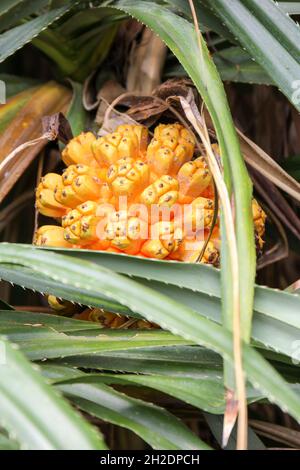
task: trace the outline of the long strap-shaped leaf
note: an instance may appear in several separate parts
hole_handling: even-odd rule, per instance
[[[243,0],[243,3],[250,11],[277,39],[292,57],[300,64],[300,30],[294,21],[290,18],[288,14],[284,13],[275,0]]]
[[[58,19],[70,9],[72,2],[68,2],[65,6],[50,11],[32,20],[5,32],[0,35],[0,62],[2,62],[11,55],[30,41],[49,25]]]
[[[179,345],[181,351],[185,344],[193,343],[163,331],[107,330],[94,323],[68,319],[45,314],[26,312],[6,312],[0,311],[0,334],[5,334],[10,340],[22,345],[23,350],[32,360],[44,359],[85,355],[79,361],[83,367],[86,363],[91,368],[97,368],[103,359],[102,354],[109,354],[110,360],[114,352],[123,357],[124,352],[129,355],[145,347],[149,354],[149,348],[154,348],[158,355],[169,363],[172,356],[166,355],[168,346],[172,346],[174,352],[174,346]],[[284,363],[295,355],[295,346],[299,338],[299,330],[283,323],[255,315],[253,328],[252,339],[255,345],[260,348],[265,356]],[[192,297],[192,292],[186,297],[173,297],[180,302],[193,309],[197,313],[215,321],[221,322],[220,310],[206,298],[196,302],[196,307],[191,301],[186,301]],[[197,358],[198,366],[202,363],[194,347],[192,356],[185,361],[188,363]],[[222,368],[215,354],[213,360],[214,367]],[[90,364],[89,354],[93,354],[94,363]],[[72,336],[67,337],[59,333],[65,333]],[[140,372],[143,372],[143,361],[141,367]],[[133,371],[130,367],[124,370]]]
[[[131,331],[131,335],[120,334],[119,337],[112,337],[105,332],[94,338],[76,337],[52,337],[35,340],[29,340],[19,341],[18,344],[26,355],[32,360],[42,360],[48,358],[55,358],[72,356],[76,354],[91,354],[106,351],[116,351],[133,349],[147,346],[164,346],[182,344],[192,344],[192,341],[171,335],[164,336],[161,331],[154,335],[147,336],[141,332]]]
[[[221,36],[221,38],[225,38],[234,44],[236,42],[234,37],[227,28],[223,25],[221,20],[215,16],[213,12],[209,8],[203,7],[199,8],[196,4],[195,7],[199,26],[202,32],[213,31]],[[171,7],[174,12],[182,14],[192,22],[192,16],[190,7],[188,1],[184,0],[166,0],[166,3]]]
[[[84,378],[85,383],[95,384],[118,385],[137,385],[146,387],[160,391],[171,396],[207,412],[215,414],[223,414],[225,407],[224,390],[222,374],[218,376],[215,374],[203,373],[202,377],[197,378],[181,377],[174,377],[155,375],[149,376],[138,374],[101,374],[86,374]],[[61,373],[57,383],[80,383],[82,380],[82,376],[74,377],[65,381]],[[249,389],[248,394],[248,402],[259,401],[262,397],[259,393]],[[53,377],[53,370],[50,365],[50,371]],[[57,371],[60,372],[60,367],[56,366]]]
[[[0,15],[2,15],[8,11],[13,8],[18,4],[21,3],[21,0],[2,0],[0,8]]]
[[[300,101],[294,99],[295,88],[292,86],[299,83],[300,71],[299,53],[297,52],[299,40],[299,30],[292,20],[286,17],[284,23],[281,15],[284,15],[274,3],[269,0],[259,0],[259,2],[252,0],[243,1],[237,0],[215,0],[212,2],[208,0],[197,0],[201,3],[213,9],[216,15],[220,17],[233,34],[237,37],[243,46],[260,65],[266,70],[278,87],[294,105],[300,111]],[[274,14],[274,8],[278,8],[277,14]],[[287,32],[286,25],[287,21],[289,25]],[[255,10],[255,15],[252,14],[252,10]]]
[[[199,346],[179,346],[147,347],[121,351],[107,352],[94,355],[75,356],[47,361],[40,364],[48,377],[52,378],[53,367],[55,373],[64,366],[67,366],[73,370],[75,375],[78,368],[99,370],[128,372],[140,374],[145,374],[149,376],[157,375],[171,377],[201,379],[199,380],[212,379],[222,381],[222,358],[217,353]],[[207,395],[206,399],[210,399]]]
[[[221,297],[220,276],[219,270],[203,264],[194,264],[166,261],[161,261],[111,253],[90,251],[88,250],[75,250],[53,249],[55,251],[79,258],[88,260],[109,268],[117,272],[138,278],[152,280],[182,288],[185,288],[219,298]],[[298,314],[300,307],[300,295],[256,285],[255,289],[254,308],[258,313],[263,314],[295,326],[300,328],[300,319]]]
[[[58,385],[57,388],[63,392],[79,407],[84,411],[99,418],[117,425],[130,429],[151,445],[154,449],[171,450],[186,450],[190,449],[199,450],[209,450],[208,446],[194,435],[180,421],[160,407],[127,396],[104,384],[98,385],[85,384],[84,382],[80,384],[74,384]]]
[[[252,333],[252,339],[260,348],[273,350],[291,357],[295,354],[293,347],[299,336],[299,296],[269,289],[258,289],[257,309],[255,312]],[[87,305],[103,308],[130,316],[140,316],[127,307],[114,300],[109,299],[101,293],[92,291],[85,288],[79,289],[69,284],[62,284],[58,281],[54,281],[28,268],[5,264],[0,267],[0,275],[5,279],[40,292],[45,292]],[[204,294],[193,288],[188,289],[169,284],[165,282],[149,281],[140,278],[143,273],[142,268],[144,266],[144,276],[151,277],[151,263],[144,265],[144,260],[136,260],[139,274],[138,282],[143,284],[187,306],[199,314],[221,324],[221,306],[219,297]],[[182,266],[182,284],[191,283],[191,288],[196,277],[205,281],[205,272],[218,273],[202,265],[188,265],[181,263],[173,263],[174,268]],[[41,323],[64,332],[66,319],[61,319],[61,326],[58,326],[57,321],[48,321],[47,316],[40,317],[39,315],[30,314],[26,323]],[[160,262],[157,266],[156,273],[163,273],[164,267],[168,268],[169,262]],[[119,259],[120,267],[124,263],[126,269],[126,257],[112,255],[115,259]],[[76,330],[81,330],[87,328],[76,320],[77,326],[72,326]],[[104,253],[105,265],[109,266],[109,255]],[[94,253],[94,260],[102,259],[99,253]],[[188,275],[185,280],[184,269],[190,266],[192,271],[185,271]],[[12,314],[10,324],[17,319],[16,314]],[[169,273],[169,279],[173,281],[172,269]],[[1,323],[8,317],[2,314]],[[69,324],[72,320],[68,320],[67,328],[72,328]],[[25,321],[24,316],[21,312],[21,321]],[[91,334],[97,334],[97,327],[93,326],[96,332]],[[80,250],[83,254],[87,250]],[[167,277],[168,270],[164,273]],[[200,270],[194,270],[197,266]],[[92,328],[89,323],[88,329]],[[131,272],[129,267],[127,272]],[[176,278],[176,268],[174,272]]]
[[[30,17],[30,15],[40,13],[43,8],[49,4],[49,0],[28,0],[14,1],[8,2],[11,5],[6,4],[6,10],[4,5],[1,5],[7,3],[7,2],[2,0],[1,4],[0,17],[0,31],[8,30],[8,29],[17,24],[26,17]]]
[[[115,301],[110,299],[103,295],[99,298],[96,299],[92,292],[83,289],[79,292],[70,285],[62,285],[55,281],[38,275],[30,269],[11,265],[1,266],[1,279],[9,281],[38,292],[56,295],[57,297],[76,302],[76,303],[88,306],[99,307],[109,311],[127,315],[134,316],[135,314],[126,307]]]
[[[221,379],[222,375],[222,361],[221,356],[206,348],[198,346],[173,345],[175,346],[153,347],[148,347],[83,355],[75,355],[70,357],[54,359],[47,362],[47,366],[51,367],[56,365],[87,369],[119,371],[152,375],[162,375],[172,377],[185,377],[197,379],[214,378]],[[287,365],[287,361],[279,363],[279,354],[273,353],[269,359],[277,361],[273,363],[276,369],[283,372],[288,381],[293,383],[298,381],[298,368],[293,365]]]
[[[24,352],[32,359],[55,358],[62,356],[67,357],[78,354],[99,353],[106,351],[117,351],[134,349],[142,347],[161,346],[166,346],[178,344],[182,345],[191,343],[178,337],[169,335],[165,332],[121,331],[115,332],[101,328],[96,324],[89,322],[74,321],[75,325],[66,324],[65,319],[61,317],[55,317],[51,315],[20,312],[13,313],[0,312],[0,333],[7,335],[12,341],[23,341]],[[269,356],[268,351],[276,351],[274,359],[281,362],[284,358],[279,355],[283,354],[287,357],[293,358],[295,354],[295,345],[299,339],[299,330],[281,322],[256,315],[254,319],[252,338],[254,345],[260,348],[263,354]],[[196,301],[196,308],[191,300],[192,295],[190,291],[187,297],[175,297],[178,301],[193,309],[195,313],[220,323],[221,319],[220,308],[215,306],[213,300],[206,297]],[[73,335],[72,340],[65,337],[55,335],[53,330]],[[79,342],[77,336],[88,336],[91,340]],[[43,349],[39,347],[44,338]],[[43,325],[48,328],[39,327],[35,325]],[[34,326],[33,330],[30,325]]]
[[[114,382],[112,377],[107,376],[107,380],[99,374],[87,374],[69,367],[43,365],[40,372],[61,390],[77,405],[87,412],[99,418],[131,430],[137,434],[154,448],[168,450],[198,449],[209,450],[208,446],[197,437],[178,419],[162,408],[142,400],[129,397],[107,386],[111,383],[122,383],[117,380]]]
[[[77,331],[83,331],[87,332],[90,330],[94,330],[99,331],[99,324],[92,322],[51,314],[36,312],[30,312],[4,309],[0,303],[0,325],[2,326],[6,325],[11,327],[16,326],[21,326],[44,327],[60,333],[76,334]]]
[[[20,447],[16,441],[12,439],[1,433],[0,436],[0,450],[19,450],[20,448]]]
[[[100,435],[77,414],[43,379],[19,351],[15,345],[11,345],[5,338],[1,338],[0,344],[1,348],[0,381],[0,405],[1,425],[14,435],[23,448],[48,450],[55,449],[105,449],[106,447]]]
[[[300,2],[295,0],[293,1],[283,1],[277,2],[280,8],[286,13],[293,15],[299,15],[300,13]]]
[[[158,324],[174,333],[198,344],[206,346],[220,353],[227,361],[234,360],[231,345],[231,335],[220,326],[202,317],[186,306],[114,272],[90,262],[75,260],[69,257],[17,245],[1,244],[0,263],[13,263],[18,265],[29,266],[36,271],[41,273],[66,285],[71,284],[78,289],[85,288],[100,292],[111,298],[117,298],[119,302],[126,305],[132,310],[142,314],[145,318]],[[300,420],[300,403],[296,395],[275,370],[252,348],[243,344],[245,370],[249,379],[255,387],[259,388],[270,400],[274,401],[297,419]]]

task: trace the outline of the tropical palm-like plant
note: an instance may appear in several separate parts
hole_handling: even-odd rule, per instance
[[[271,0],[253,0],[135,1],[129,0],[61,2],[61,1],[7,1],[0,8],[0,76],[7,84],[8,102],[0,108],[0,199],[4,201],[0,226],[4,234],[0,248],[0,278],[38,293],[49,294],[76,304],[125,315],[130,325],[140,318],[155,323],[160,329],[111,329],[97,323],[42,312],[44,306],[14,308],[3,301],[0,314],[0,405],[2,417],[0,435],[0,448],[67,449],[106,449],[108,444],[105,422],[130,430],[155,449],[210,449],[216,441],[205,439],[205,433],[192,431],[187,418],[178,415],[179,402],[190,410],[201,410],[205,425],[220,444],[233,446],[234,436],[231,431],[238,417],[237,448],[264,448],[257,421],[247,421],[247,407],[252,403],[276,404],[299,423],[300,413],[297,349],[300,327],[297,285],[286,291],[256,285],[256,261],[251,208],[252,182],[270,207],[270,218],[279,250],[273,247],[264,262],[269,264],[285,257],[288,242],[283,225],[287,226],[299,240],[300,222],[290,223],[289,214],[297,215],[279,189],[296,202],[300,199],[297,158],[283,167],[235,127],[222,80],[247,84],[263,84],[278,88],[299,112],[299,27],[291,15],[300,14],[299,2],[275,2]],[[146,259],[106,252],[57,248],[39,248],[26,244],[31,233],[16,237],[9,232],[9,221],[32,203],[32,189],[44,166],[50,171],[58,165],[57,146],[50,144],[40,122],[44,116],[65,112],[74,135],[88,128],[98,131],[99,123],[110,124],[108,116],[120,104],[129,108],[128,115],[151,126],[157,119],[152,108],[142,108],[143,100],[160,100],[160,115],[173,109],[168,96],[134,92],[130,85],[145,66],[148,55],[137,55],[132,43],[146,38],[144,29],[132,17],[145,26],[150,44],[156,34],[160,37],[160,54],[153,54],[148,78],[151,82],[153,68],[167,77],[188,77],[203,101],[198,110],[190,95],[177,95],[186,124],[192,127],[208,158],[218,192],[221,212],[221,270],[198,263],[184,263]],[[12,75],[15,57],[23,54],[41,61],[47,59],[46,82],[40,74],[30,79]],[[216,139],[220,145],[221,161],[216,160],[211,149],[210,138]],[[285,435],[283,442],[296,448],[299,436],[292,441]],[[21,297],[17,291],[9,303],[17,305]],[[274,214],[275,205],[286,210],[286,215]],[[165,396],[175,405],[172,409],[163,406]],[[272,439],[277,434],[269,429],[265,433]],[[93,122],[93,111],[97,107],[97,119]],[[220,431],[220,415],[225,423]]]

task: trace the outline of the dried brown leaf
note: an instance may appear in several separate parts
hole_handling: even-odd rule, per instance
[[[269,248],[265,249],[259,257],[257,261],[257,270],[262,269],[276,262],[286,259],[289,255],[289,251],[288,240],[284,228],[282,224],[278,218],[272,211],[268,206],[268,208],[264,207],[264,209],[267,214],[269,222],[272,222],[273,227],[277,230],[278,237],[274,245]]]
[[[111,79],[106,81],[100,89],[97,95],[97,101],[99,105],[97,111],[95,121],[100,127],[103,123],[105,114],[110,104],[119,96],[125,92],[125,89],[115,80]]]
[[[251,173],[254,183],[255,187],[258,192],[268,205],[279,220],[281,220],[284,225],[300,240],[300,220],[297,216],[295,212],[288,203],[274,184],[270,181],[266,177],[255,170],[251,169]]]
[[[247,163],[253,168],[284,191],[295,199],[300,201],[300,184],[286,172],[265,152],[250,139],[237,129],[240,140],[241,150]]]
[[[250,420],[249,423],[252,428],[260,435],[295,448],[300,448],[300,432],[296,430],[272,423],[256,420]]]
[[[163,83],[153,91],[153,95],[165,100],[171,96],[182,96],[187,99],[188,94],[192,91],[195,97],[196,97],[199,105],[199,96],[193,83],[190,79],[186,78],[174,78],[168,80]]]
[[[42,123],[42,118],[46,115],[50,115],[60,111],[66,111],[71,98],[71,92],[64,87],[54,82],[50,82],[33,91],[31,98],[16,116],[0,137],[0,162],[2,162],[13,150],[29,141],[40,138],[43,134]],[[40,140],[36,145],[26,148],[21,152],[6,165],[4,170],[0,175],[0,203],[10,190],[48,141],[47,138]]]
[[[161,82],[161,75],[165,60],[167,51],[167,47],[164,43],[154,32],[147,28],[145,28],[142,34],[141,41],[138,43],[134,42],[129,55],[129,65],[127,73],[126,87],[128,91],[132,91],[144,94],[151,93],[156,86]]]
[[[156,123],[159,120],[174,120],[174,116],[169,111],[168,104],[172,104],[178,111],[182,113],[182,109],[178,97],[182,96],[188,101],[194,112],[200,105],[200,98],[190,79],[182,78],[179,79],[171,79],[158,86],[151,95],[142,95],[138,93],[128,93],[123,95],[123,98],[118,101],[118,105],[128,108],[126,114],[135,121],[142,123],[149,127]],[[283,190],[295,199],[300,201],[300,184],[285,171],[281,168],[279,164],[250,139],[237,128],[242,152],[247,163],[270,181]],[[210,116],[205,111],[205,118],[211,135],[215,138],[215,135]],[[160,100],[155,99],[160,97]]]
[[[230,437],[236,422],[238,414],[238,400],[235,399],[234,394],[232,390],[226,390],[226,395],[225,399],[226,403],[223,425],[222,446],[224,449],[227,445]]]
[[[61,141],[63,144],[67,144],[73,137],[72,129],[69,122],[62,112],[60,112],[52,115],[43,117],[42,122],[43,133],[49,136],[49,140],[53,140],[57,139]]]

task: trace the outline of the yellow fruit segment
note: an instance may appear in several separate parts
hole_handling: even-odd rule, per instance
[[[100,176],[100,171],[82,164],[70,165],[63,173],[61,180],[61,184],[56,186],[55,193],[55,199],[60,203],[70,208],[74,208],[79,204],[88,200],[95,200],[103,199],[104,202],[110,198],[110,191],[106,184],[101,181]],[[103,198],[103,194],[107,193],[107,195]]]
[[[129,157],[134,159],[138,159],[144,156],[146,149],[148,137],[148,132],[145,127],[136,125],[123,125],[118,127],[114,133],[108,134],[96,140],[92,145],[93,154],[100,167],[108,167],[116,163],[120,158]]]
[[[143,245],[141,249],[141,254],[147,257],[159,259],[163,259],[170,255],[173,252],[177,251],[183,239],[182,236],[182,231],[180,228],[176,228],[172,221],[161,221],[152,225],[150,229],[150,235],[151,239],[147,240]]]
[[[148,206],[155,204],[162,206],[162,205],[170,207],[177,202],[179,195],[178,189],[179,189],[178,181],[170,175],[164,175],[146,188],[141,194],[140,197],[139,202]]]
[[[111,247],[131,255],[137,254],[140,250],[142,244],[148,236],[148,226],[144,221],[137,217],[130,216],[127,211],[116,211],[118,212],[111,213],[107,219],[104,229],[105,239],[110,241]]]
[[[92,309],[87,309],[83,312],[76,315],[75,316],[76,319],[90,321],[94,322],[99,323],[105,328],[114,328],[145,329],[158,328],[158,326],[145,320],[135,320],[119,314],[105,311],[97,308]]]
[[[58,218],[63,216],[66,212],[67,208],[56,200],[54,195],[55,188],[61,185],[61,176],[54,173],[50,173],[41,178],[41,181],[37,188],[36,193],[36,207],[39,212],[44,215],[50,217]]]
[[[79,308],[79,306],[69,301],[64,300],[57,297],[53,295],[49,295],[47,299],[48,303],[52,310],[54,310],[56,314],[60,314],[66,316],[70,316],[78,312]]]
[[[199,198],[194,199],[192,203],[184,206],[184,217],[183,219],[185,223],[184,227],[186,236],[190,236],[197,233],[202,231],[210,226],[213,220],[214,214],[214,202],[213,200],[201,197],[197,197]]]
[[[58,247],[69,248],[72,246],[64,240],[64,228],[57,226],[46,225],[39,228],[36,232],[34,238],[34,244],[40,246],[45,246]]]
[[[180,246],[178,250],[170,254],[168,258],[174,260],[188,262],[193,263],[197,262],[202,251],[205,243],[205,238],[202,240],[198,240],[195,238],[186,238]],[[213,242],[209,241],[206,247],[203,255],[200,261],[205,264],[209,264],[218,265],[219,261],[219,252],[217,248]]]
[[[98,203],[92,201],[86,201],[69,212],[62,219],[62,226],[64,229],[64,240],[72,244],[79,244],[85,246],[94,243],[98,241],[97,230],[97,226],[101,219],[97,214]]]
[[[117,200],[120,196],[127,197],[128,202],[135,200],[142,190],[146,187],[149,182],[149,170],[148,166],[145,162],[128,157],[124,157],[116,162],[115,164],[110,166],[107,173],[107,181],[111,186],[113,194]]]
[[[67,166],[75,164],[82,164],[93,167],[98,167],[97,161],[95,159],[92,150],[92,145],[96,138],[94,134],[90,132],[83,132],[76,137],[71,140],[62,152],[62,158],[64,162]]]
[[[116,132],[120,133],[121,135],[130,137],[135,136],[137,137],[138,141],[139,156],[143,156],[146,152],[148,144],[148,130],[145,126],[132,124],[126,124],[124,125],[119,125],[116,130]]]
[[[154,179],[159,176],[166,175],[176,176],[181,166],[186,162],[192,159],[195,146],[195,141],[193,135],[180,124],[176,123],[177,124],[167,125],[162,124],[156,127],[153,138],[150,143],[147,150],[147,160],[150,170],[153,174]]]
[[[183,165],[178,172],[177,178],[179,183],[180,198],[180,202],[185,203],[189,203],[196,197],[200,196],[204,191],[211,183],[212,177],[207,164],[203,156],[196,159],[188,162]]]
[[[255,236],[258,247],[261,249],[263,248],[264,242],[262,238],[265,232],[266,213],[265,213],[256,200],[257,199],[253,199],[252,202],[252,211],[254,223],[255,231]]]

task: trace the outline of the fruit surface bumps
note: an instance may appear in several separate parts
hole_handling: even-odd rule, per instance
[[[136,200],[138,196],[149,183],[149,169],[147,164],[143,161],[128,157],[123,157],[114,164],[109,167],[106,179],[111,187],[113,195],[116,199],[122,196],[126,196],[129,202]]]
[[[154,136],[149,145],[147,151],[147,161],[154,178],[164,175],[176,176],[181,166],[186,162],[192,159],[195,146],[195,141],[193,135],[181,125],[177,123],[178,124],[167,125],[161,124],[155,128]]]
[[[93,133],[89,132],[83,132],[76,137],[71,140],[62,152],[62,159],[67,166],[74,164],[82,164],[87,165],[93,167],[98,167],[98,164],[94,157],[92,150],[92,143],[97,140]]]
[[[67,208],[56,200],[54,192],[56,187],[61,185],[61,176],[54,173],[50,173],[42,177],[36,191],[36,207],[39,212],[44,215],[49,217],[58,218],[62,217],[66,212]]]
[[[185,223],[185,235],[189,236],[203,230],[209,228],[213,220],[214,214],[214,201],[208,198],[198,197],[193,200],[191,204],[184,206]]]
[[[77,245],[77,244],[85,246],[90,245],[98,241],[97,230],[97,226],[101,219],[97,214],[98,204],[93,201],[86,201],[75,208],[62,218],[62,226],[64,230],[64,241]]]
[[[220,254],[218,249],[215,245],[213,241],[209,240],[206,246],[203,254],[202,254],[203,249],[205,242],[205,236],[209,236],[206,233],[203,239],[197,240],[197,237],[185,238],[182,243],[177,250],[171,253],[168,257],[168,259],[193,263],[198,262],[202,253],[201,261],[201,262],[205,264],[209,264],[218,265],[219,259]]]
[[[215,193],[213,179],[204,157],[194,157],[195,144],[193,135],[180,124],[160,124],[154,131],[154,137],[148,146],[148,130],[142,126],[129,125],[119,126],[115,132],[97,139],[92,133],[81,134],[73,139],[63,151],[63,157],[68,166],[62,176],[51,173],[43,177],[37,189],[37,209],[45,215],[62,219],[62,227],[48,225],[37,230],[34,242],[40,245],[74,247],[160,259],[197,262],[201,253],[201,262],[218,265],[221,239],[218,216],[214,227],[211,227],[215,217]],[[261,250],[264,244],[263,237],[265,230],[266,214],[254,199],[252,207],[257,247]],[[219,147],[213,143],[213,150],[219,159]],[[122,196],[126,197],[126,209],[119,201]]]
[[[155,182],[150,185],[141,193],[139,201],[147,206],[150,206],[154,204],[161,206],[164,205],[170,207],[177,202],[179,195],[179,185],[177,179],[169,175],[164,175],[156,180]]]
[[[142,246],[141,250],[141,254],[147,257],[159,259],[164,259],[172,253],[178,250],[183,240],[181,227],[176,227],[173,221],[159,221],[151,226],[150,231],[151,239],[147,240]]]
[[[129,137],[133,135],[137,136],[138,142],[139,153],[138,156],[143,157],[145,156],[147,150],[148,142],[148,130],[145,126],[133,124],[125,124],[123,125],[119,125],[116,130],[119,133],[125,136]]]
[[[41,227],[35,232],[34,239],[34,244],[40,246],[46,246],[57,247],[70,248],[73,246],[64,239],[64,230],[62,227],[51,225],[46,225]]]
[[[126,211],[117,211],[109,214],[104,225],[104,236],[105,240],[110,242],[111,247],[128,254],[135,255],[139,253],[143,244],[148,237],[148,226],[146,222],[139,218],[131,215]]]
[[[55,188],[55,199],[61,204],[70,208],[74,208],[79,204],[88,200],[99,200],[103,194],[107,189],[107,197],[109,200],[110,194],[109,189],[107,185],[103,186],[103,183],[100,178],[100,174],[99,170],[86,166],[88,165],[78,164],[69,166],[63,173],[60,184]]]
[[[178,172],[177,179],[178,179],[180,196],[180,202],[185,203],[189,203],[196,197],[200,196],[212,182],[212,177],[207,164],[204,157],[201,156],[194,160],[186,163],[182,165]]]
[[[92,144],[92,149],[94,157],[100,167],[108,167],[116,163],[120,159],[126,157],[130,157],[134,159],[144,159],[144,155],[146,151],[148,138],[148,131],[144,126],[134,125],[123,125],[117,127],[116,132],[104,136],[95,140]]]

